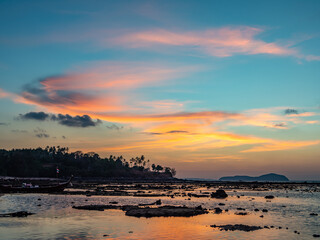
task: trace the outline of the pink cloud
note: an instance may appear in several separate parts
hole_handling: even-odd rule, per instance
[[[53,90],[86,90],[121,89],[132,89],[142,87],[155,85],[170,79],[178,78],[196,70],[196,67],[165,66],[161,64],[135,63],[123,62],[125,63],[107,62],[99,62],[96,66],[90,67],[73,72],[69,72],[60,76],[47,77],[40,82],[48,91]]]
[[[279,45],[275,43],[269,43],[255,38],[263,30],[256,28],[248,27],[232,28],[224,27],[226,28],[212,29],[201,31],[185,31],[175,32],[162,29],[157,29],[132,33],[124,34],[123,35],[106,41],[116,45],[133,48],[147,47],[152,48],[163,45],[188,47],[196,49],[204,53],[212,56],[223,57],[231,56],[237,54],[244,54],[248,55],[255,54],[290,55],[296,55],[296,51]]]
[[[6,92],[2,89],[0,87],[0,98],[8,98],[11,94]]]

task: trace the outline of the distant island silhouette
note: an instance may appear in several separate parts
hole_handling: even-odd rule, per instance
[[[238,176],[240,175],[233,176],[220,177],[219,181],[238,181],[251,182],[255,181],[264,182],[268,181],[269,182],[285,182],[290,180],[286,177],[286,176],[273,173],[269,173],[269,174],[262,175],[257,177],[245,176]]]

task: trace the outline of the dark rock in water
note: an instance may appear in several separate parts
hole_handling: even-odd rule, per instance
[[[32,215],[35,213],[31,213],[26,211],[18,211],[20,212],[16,212],[4,214],[0,214],[0,217],[26,217],[30,215]]]
[[[211,225],[211,227],[215,228],[219,228],[220,230],[229,231],[234,231],[238,230],[239,231],[243,231],[248,232],[258,230],[263,228],[259,226],[252,226],[240,224],[237,224],[233,225],[229,224],[227,225],[221,225],[219,226],[215,225]]]
[[[249,214],[246,212],[236,212],[235,215],[241,215],[244,216]]]
[[[42,198],[38,198],[38,201],[42,200],[40,199]]]
[[[260,218],[263,218],[264,216],[265,215],[260,215]]]
[[[220,206],[224,206],[226,204],[222,203],[217,204]]]
[[[204,197],[209,197],[209,195],[205,194],[199,194],[191,193],[186,194],[190,197],[195,197],[199,198]]]
[[[256,211],[256,212],[260,210],[256,208],[256,209],[253,210]]]
[[[106,209],[118,209],[122,208],[120,206],[110,205],[85,205],[83,206],[74,206],[71,208],[82,210],[87,210],[104,211]]]
[[[116,201],[111,201],[108,203],[113,204],[118,204],[118,202]]]
[[[241,210],[239,211],[243,210],[244,212],[245,208],[237,208],[237,210]]]
[[[197,207],[197,208],[180,207],[174,206],[162,206],[164,207],[153,208],[147,207],[143,208],[139,207],[132,207],[127,209],[125,214],[128,216],[141,217],[147,217],[145,218],[152,217],[159,217],[164,216],[162,217],[180,216],[189,217],[204,214],[209,212],[205,209]]]
[[[320,236],[320,235],[316,234],[313,234],[314,239],[315,238],[319,238]]]
[[[195,209],[199,210],[203,210],[203,209],[201,205],[200,205],[195,208]]]
[[[216,214],[218,214],[222,213],[222,209],[220,208],[214,208]]]
[[[310,216],[318,216],[318,214],[316,213],[310,213]]]
[[[109,235],[108,234],[104,234],[103,237],[108,237]]]
[[[228,196],[224,190],[220,189],[215,192],[212,192],[211,195],[212,198],[223,199],[228,197]]]
[[[157,205],[161,205],[162,203],[160,199],[156,201],[156,202],[148,204],[138,204],[138,206],[146,206]]]
[[[268,210],[267,209],[263,209],[262,212],[268,212]]]
[[[233,176],[223,177],[218,180],[220,181],[237,181],[252,182],[256,181],[267,182],[286,182],[290,180],[286,177],[287,176],[272,173],[268,174],[262,175],[258,177],[242,176]]]
[[[274,196],[272,195],[269,195],[265,196],[265,199],[274,199]]]

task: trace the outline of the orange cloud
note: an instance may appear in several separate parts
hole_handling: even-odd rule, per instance
[[[0,88],[0,98],[6,98],[15,99],[15,94],[8,92],[7,92]]]
[[[180,66],[170,67],[159,64],[159,65],[144,63],[134,63],[124,62],[120,63],[114,62],[100,62],[93,67],[89,67],[79,70],[76,72],[72,72],[59,76],[54,76],[45,78],[40,83],[47,91],[68,90],[93,90],[114,89],[121,90],[149,86],[153,86],[154,84],[158,84],[166,80],[178,78],[197,69],[193,67],[178,67]]]
[[[157,29],[127,34],[108,40],[107,41],[115,45],[119,45],[132,48],[147,47],[151,47],[164,45],[171,46],[184,46],[199,50],[204,53],[213,56],[222,57],[226,57],[238,54],[245,54],[249,55],[254,54],[290,55],[295,55],[297,54],[295,50],[280,46],[275,43],[268,43],[261,40],[255,39],[255,36],[263,31],[257,28],[247,27],[232,28],[226,27],[225,28],[204,30],[205,31],[185,31],[175,32],[161,29]]]

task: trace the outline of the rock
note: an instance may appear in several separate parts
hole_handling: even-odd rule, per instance
[[[234,231],[238,230],[239,231],[243,231],[248,232],[258,230],[263,228],[259,226],[252,226],[240,224],[237,224],[233,225],[229,224],[227,225],[219,225],[221,226],[211,225],[211,227],[215,228],[219,228],[220,230],[229,231]]]
[[[138,206],[146,206],[157,205],[161,205],[162,203],[160,199],[156,201],[156,202],[148,204],[138,204]]]
[[[235,215],[241,215],[244,216],[249,214],[246,212],[236,212]]]
[[[316,213],[310,213],[310,216],[318,216],[318,214]]]
[[[268,212],[268,210],[267,209],[263,209],[262,212]]]
[[[108,203],[113,204],[118,204],[118,202],[116,201],[111,201]]]
[[[256,211],[256,212],[260,210],[256,208],[256,209],[253,210]]]
[[[216,214],[218,214],[222,213],[222,209],[218,207],[219,208],[214,208]]]
[[[228,197],[228,196],[224,190],[220,189],[219,188],[216,192],[212,192],[211,195],[212,198],[223,199]]]
[[[191,193],[186,194],[190,197],[195,197],[199,198],[204,197],[209,197],[209,195],[205,194],[199,194]]]
[[[120,206],[110,205],[85,205],[83,206],[74,206],[71,208],[82,210],[87,210],[104,211],[106,209],[118,209],[122,208]]]
[[[265,215],[260,215],[260,218],[263,218],[264,216]]]
[[[244,211],[246,209],[242,208],[237,208],[237,210],[241,210],[239,211],[243,210]]]
[[[38,198],[38,201],[42,200],[40,199],[42,198]]]
[[[220,206],[224,206],[226,204],[222,203],[217,204]]]
[[[266,198],[264,199],[272,199],[276,198],[272,195],[268,195],[264,197]]]
[[[18,211],[20,212],[16,212],[4,214],[0,214],[0,217],[26,217],[30,215],[32,215],[35,213],[31,213],[26,211]]]
[[[103,237],[108,237],[109,235],[108,234],[104,234]]]
[[[315,238],[319,238],[320,236],[320,235],[316,234],[313,234],[314,239]]]
[[[132,207],[125,210],[127,212],[125,213],[127,216],[142,217],[147,217],[145,218],[152,217],[158,217],[165,216],[163,217],[178,216],[182,216],[187,217],[199,215],[204,214],[209,212],[205,209],[197,207],[197,208],[182,207],[174,206],[165,206],[156,208],[152,208],[148,207],[143,208],[136,206]]]

